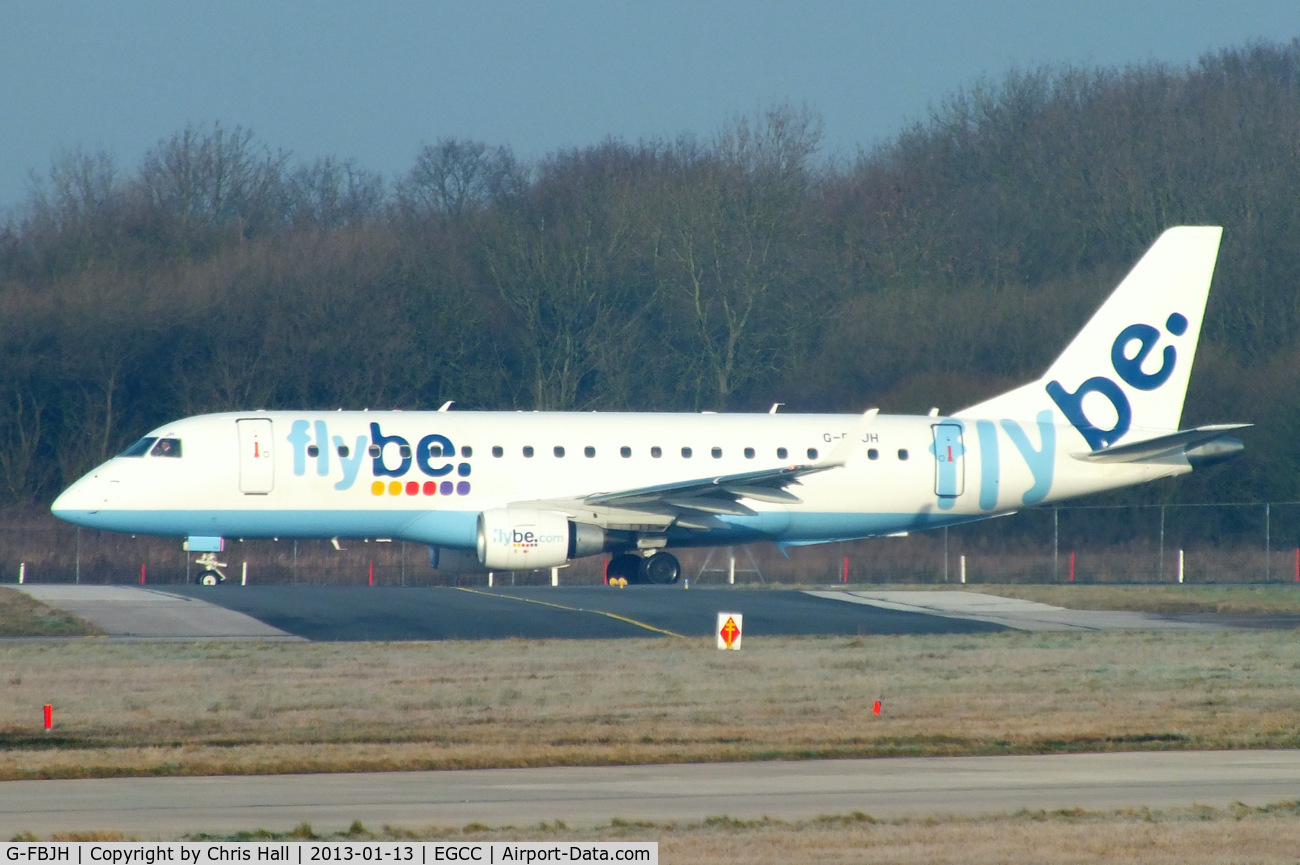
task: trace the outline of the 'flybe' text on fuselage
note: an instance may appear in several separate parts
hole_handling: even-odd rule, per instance
[[[331,435],[325,420],[295,420],[286,439],[292,447],[294,476],[307,475],[309,460],[315,463],[315,472],[320,477],[339,476],[333,487],[338,490],[347,490],[353,487],[361,471],[363,461],[369,458],[376,487],[388,487],[380,478],[402,479],[414,469],[428,479],[444,479],[454,473],[461,478],[469,478],[472,466],[466,461],[455,463],[444,459],[456,453],[453,443],[444,436],[434,433],[422,436],[413,448],[407,439],[398,435],[384,435],[378,422],[370,422],[370,436],[357,435],[351,443],[339,435]],[[457,482],[428,480],[429,492],[441,490],[443,494],[469,494],[469,481]],[[402,486],[401,480],[388,482]]]

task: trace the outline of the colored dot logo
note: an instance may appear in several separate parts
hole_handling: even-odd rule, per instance
[[[456,495],[463,496],[470,494],[471,487],[468,481],[453,482],[449,481],[438,482],[434,481],[426,481],[422,484],[416,481],[409,481],[404,484],[400,481],[386,482],[377,480],[372,483],[371,488],[372,495],[377,496],[391,495],[396,496],[433,496],[437,495],[448,496]]]

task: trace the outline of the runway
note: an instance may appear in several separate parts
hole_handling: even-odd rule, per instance
[[[461,827],[473,822],[493,826],[526,826],[561,820],[573,827],[603,825],[615,820],[691,823],[712,816],[798,820],[861,812],[878,819],[940,815],[977,815],[1078,808],[1106,811],[1120,808],[1257,805],[1300,799],[1300,751],[1229,751],[1225,752],[1155,752],[1007,757],[918,758],[616,767],[586,767],[362,774],[28,781],[0,783],[0,836],[111,829],[142,838],[169,838],[196,832],[286,831],[306,821],[318,832],[342,832],[354,819],[372,827]]]
[[[741,613],[746,636],[779,635],[842,635],[963,634],[1004,630],[1000,623],[941,616],[930,611],[890,609],[789,590],[646,587],[618,589],[599,586],[466,589],[447,587],[249,586],[176,586],[142,589],[127,587],[24,587],[35,597],[83,616],[114,636],[142,636],[158,629],[158,598],[169,598],[195,622],[194,638],[238,638],[257,635],[251,623],[268,635],[289,635],[319,641],[347,640],[370,641],[481,639],[602,639],[713,635],[718,612]],[[135,618],[130,617],[130,596],[140,598]],[[99,593],[111,589],[111,600]],[[210,615],[196,613],[205,606]]]
[[[688,589],[677,587],[515,587],[505,588],[309,586],[163,586],[159,587],[30,585],[19,587],[37,599],[93,622],[112,637],[191,639],[305,639],[317,641],[388,641],[470,639],[605,639],[658,636],[711,636],[720,611],[743,614],[746,633],[754,635],[878,635],[975,633],[1011,629],[1037,631],[1102,630],[1187,630],[1221,627],[1296,627],[1296,616],[1165,615],[1137,612],[1074,610],[971,591],[784,590],[719,587]]]

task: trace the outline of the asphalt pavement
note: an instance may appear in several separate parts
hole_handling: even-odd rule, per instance
[[[948,814],[970,816],[1074,808],[1093,810],[1188,807],[1198,804],[1227,808],[1238,802],[1256,806],[1295,800],[1300,789],[1300,751],[1146,752],[997,757],[944,757],[642,766],[575,767],[314,775],[140,778],[0,782],[0,836],[113,829],[140,838],[172,837],[195,832],[286,831],[307,822],[318,832],[342,832],[356,819],[368,827],[459,827],[471,823],[523,826],[558,820],[572,826],[603,825],[613,820],[692,823],[717,814],[737,819],[805,820],[861,812],[880,819]]]
[[[474,639],[599,639],[664,636],[710,636],[715,632],[718,612],[741,613],[745,638],[763,635],[880,635],[973,633],[1003,630],[1000,624],[852,603],[791,590],[696,588],[638,586],[621,589],[600,586],[503,588],[302,586],[222,586],[217,587],[179,586],[156,589],[182,597],[197,599],[243,614],[283,632],[318,641],[344,640],[379,641]]]

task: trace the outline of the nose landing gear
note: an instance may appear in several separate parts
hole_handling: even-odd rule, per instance
[[[223,571],[228,565],[217,560],[215,553],[207,552],[197,557],[194,562],[203,569],[196,578],[197,584],[205,586],[215,586],[226,581],[226,577]]]

